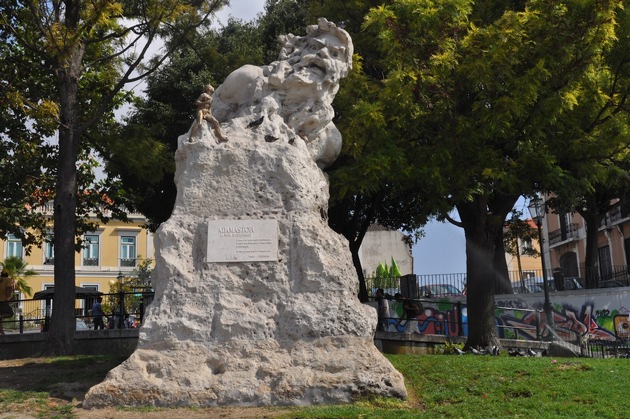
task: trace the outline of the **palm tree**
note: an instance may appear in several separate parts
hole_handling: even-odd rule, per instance
[[[15,282],[17,291],[19,291],[29,296],[32,294],[32,289],[27,282],[27,278],[37,274],[33,269],[27,269],[27,265],[20,257],[14,256],[9,256],[0,265],[2,265],[2,270],[7,272],[10,278]]]

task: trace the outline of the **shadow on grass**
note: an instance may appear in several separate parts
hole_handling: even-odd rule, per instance
[[[71,356],[73,357],[45,358],[34,358],[0,361],[0,391],[7,390],[30,392],[43,392],[52,397],[68,400],[76,399],[81,400],[92,386],[102,381],[110,370],[123,362],[127,358],[118,356]]]

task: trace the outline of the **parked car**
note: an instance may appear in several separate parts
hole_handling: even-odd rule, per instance
[[[429,298],[437,296],[464,296],[461,290],[460,290],[455,286],[451,284],[432,284],[428,285],[424,285],[420,287],[419,291],[422,298]]]
[[[521,285],[523,284],[515,285],[513,287],[513,292],[516,294],[532,293],[543,292],[542,283],[541,284],[537,284]]]
[[[582,280],[581,278],[573,277],[564,277],[563,280],[564,287],[563,291],[566,291],[583,289]],[[549,291],[557,291],[556,282],[555,278],[549,278],[547,281]],[[542,278],[536,278],[534,285],[538,287],[542,291],[544,290],[544,286]]]

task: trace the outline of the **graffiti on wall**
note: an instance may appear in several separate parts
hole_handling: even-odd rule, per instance
[[[627,337],[630,326],[628,319],[628,310],[622,307],[614,310],[606,309],[595,310],[595,303],[591,300],[587,300],[577,307],[567,302],[552,305],[552,311],[555,334],[564,340],[571,341],[592,339],[612,341]],[[545,326],[545,317],[542,311],[542,303],[537,303],[530,305],[523,300],[497,301],[497,306],[502,308],[497,310],[497,320],[501,337],[508,338],[532,340],[547,336],[551,333]],[[535,312],[526,310],[536,310]]]
[[[613,309],[611,300],[587,298],[582,297],[579,304],[568,298],[552,305],[554,324],[554,332],[545,327],[545,317],[542,311],[542,302],[538,301],[529,302],[514,296],[514,298],[497,301],[496,322],[500,338],[512,339],[535,340],[548,337],[551,332],[558,338],[568,341],[577,341],[590,339],[614,341],[618,339],[630,339],[630,311],[622,305]],[[386,330],[392,332],[429,334],[451,336],[466,336],[468,331],[468,318],[465,303],[452,302],[445,300],[422,301],[423,306],[418,315],[410,319],[406,319],[401,303],[396,301],[388,301],[389,314],[386,320]]]
[[[466,335],[467,327],[461,325],[467,325],[465,305],[464,306],[444,300],[429,304],[423,300],[422,308],[416,317],[409,319],[405,318],[405,316],[402,303],[395,301],[388,301],[389,307],[389,315],[386,321],[387,325],[386,330],[392,332],[430,334],[452,336]]]

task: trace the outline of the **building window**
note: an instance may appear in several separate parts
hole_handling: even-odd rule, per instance
[[[120,253],[121,257],[120,264],[121,267],[136,267],[136,236],[121,236],[121,244]]]
[[[44,265],[54,265],[54,248],[53,237],[52,235],[48,235],[45,240],[44,245]]]
[[[83,266],[99,266],[99,235],[85,235],[84,238],[83,262]]]
[[[8,234],[6,243],[7,247],[6,252],[6,257],[11,257],[13,256],[21,258],[23,257],[23,251],[21,239],[17,238],[14,234]]]
[[[523,271],[522,273],[523,279],[534,279],[536,276],[536,272],[534,271]]]
[[[521,255],[528,255],[534,252],[532,241],[531,239],[521,239]]]
[[[602,280],[606,280],[611,279],[613,271],[612,269],[611,254],[609,246],[603,246],[598,249],[599,257],[599,261],[600,273]]]

